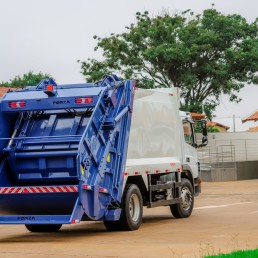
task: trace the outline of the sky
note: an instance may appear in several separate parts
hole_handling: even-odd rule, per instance
[[[21,75],[29,71],[49,73],[54,77],[59,84],[84,82],[84,78],[80,73],[80,65],[77,60],[85,60],[89,58],[101,58],[100,54],[95,52],[96,40],[92,39],[94,35],[102,37],[108,36],[112,33],[120,33],[125,31],[125,27],[136,22],[135,13],[147,11],[154,16],[168,9],[171,13],[190,9],[196,13],[200,13],[205,9],[210,8],[214,2],[216,10],[226,14],[240,14],[251,22],[258,16],[258,0],[126,0],[21,0],[0,0],[0,81],[8,81],[17,75]],[[250,127],[258,125],[258,123],[249,122],[242,124],[241,119],[258,109],[258,86],[248,85],[238,94],[243,100],[238,104],[230,103],[227,96],[222,96],[220,106],[216,109],[214,121],[230,126],[230,131],[234,130],[233,121],[235,121],[235,131],[244,131]]]

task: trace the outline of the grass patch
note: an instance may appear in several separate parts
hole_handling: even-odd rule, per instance
[[[229,254],[221,254],[217,255],[205,256],[205,258],[257,258],[258,256],[258,249],[254,250],[238,251],[236,251]]]

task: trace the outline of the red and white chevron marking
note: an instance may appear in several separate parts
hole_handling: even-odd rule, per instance
[[[69,185],[71,186],[41,186],[23,187],[0,187],[0,194],[28,194],[47,193],[70,193],[74,192],[74,193],[78,192],[78,188],[77,186],[73,186]]]

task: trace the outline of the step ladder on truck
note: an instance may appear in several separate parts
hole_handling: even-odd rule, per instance
[[[194,203],[194,196],[200,192],[200,172],[191,169],[191,164],[185,164],[190,157],[185,151],[185,143],[182,123],[179,114],[179,96],[178,89],[172,87],[169,91],[137,89],[134,80],[120,81],[116,75],[110,75],[95,83],[58,85],[51,79],[42,80],[38,86],[28,86],[21,90],[10,91],[1,98],[0,106],[0,224],[24,224],[30,232],[45,232],[58,231],[63,224],[72,224],[88,220],[102,220],[107,230],[137,230],[141,225],[144,205],[150,208],[160,206],[169,206],[174,218],[190,217]]]

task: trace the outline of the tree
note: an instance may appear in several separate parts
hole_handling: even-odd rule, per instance
[[[166,87],[176,86],[181,88],[182,106],[183,110],[194,112],[204,112],[211,117],[212,112],[219,103],[220,94],[228,94],[230,101],[241,101],[237,94],[246,83],[258,83],[257,73],[258,69],[258,19],[250,23],[244,18],[239,15],[225,15],[212,8],[204,10],[202,14],[195,14],[189,10],[178,14],[171,15],[167,13],[153,17],[146,12],[136,14],[136,24],[131,24],[123,34],[112,34],[108,37],[101,38],[96,36],[97,42],[96,50],[103,50],[103,60],[89,59],[85,61],[79,61],[81,65],[81,72],[87,80],[99,80],[105,73],[116,73],[125,78],[132,78],[137,79],[137,86],[145,88]]]
[[[29,73],[24,74],[21,76],[16,76],[8,82],[1,82],[0,85],[5,87],[9,87],[22,88],[26,86],[34,86],[38,84],[42,79],[48,78],[52,78],[53,77],[49,74],[44,74],[40,72],[38,73],[34,73],[31,71],[27,72]]]

